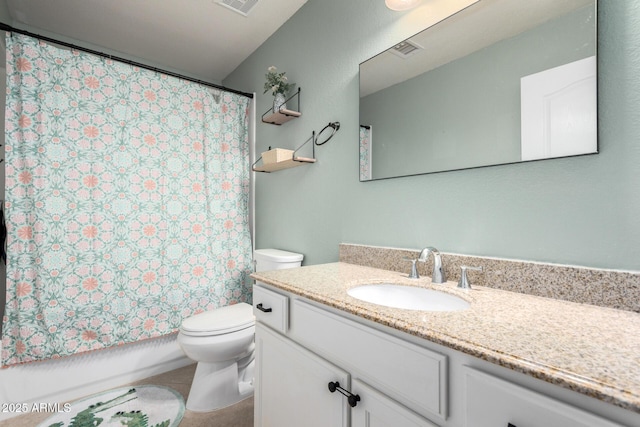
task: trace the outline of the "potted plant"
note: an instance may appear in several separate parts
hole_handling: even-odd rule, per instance
[[[270,66],[266,75],[266,81],[264,85],[264,93],[271,91],[274,96],[273,107],[273,112],[276,113],[286,108],[286,98],[289,92],[295,85],[295,83],[289,83],[285,72],[278,73],[276,66]]]

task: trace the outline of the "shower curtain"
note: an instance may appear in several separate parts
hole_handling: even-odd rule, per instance
[[[70,355],[165,335],[176,331],[184,317],[217,307],[250,300],[251,245],[248,208],[249,186],[248,98],[88,54],[60,49],[26,36],[7,35],[6,175],[7,271],[7,300],[3,321],[2,366]]]
[[[360,181],[372,180],[372,126],[360,125],[359,138],[359,175]]]

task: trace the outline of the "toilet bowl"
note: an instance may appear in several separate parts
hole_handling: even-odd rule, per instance
[[[183,321],[177,340],[187,357],[198,363],[186,405],[187,409],[198,412],[212,411],[232,405],[253,395],[254,347],[255,320],[251,305],[244,303],[220,308],[202,313],[188,318]]]
[[[177,339],[178,343],[187,356],[198,363],[186,405],[187,410],[199,412],[209,412],[232,405],[253,395],[255,319],[252,306],[244,302],[224,307],[201,313],[183,320]],[[254,252],[257,271],[299,267],[304,255],[273,249],[261,249]]]

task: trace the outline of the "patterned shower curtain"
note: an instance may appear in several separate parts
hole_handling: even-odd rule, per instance
[[[23,35],[7,35],[6,175],[7,267],[7,301],[3,320],[2,359],[3,366],[70,355],[165,335],[176,331],[185,316],[250,299],[251,246],[248,217],[249,185],[248,98],[91,55],[60,49]]]
[[[372,180],[372,126],[360,125],[359,140],[359,173],[360,181]]]

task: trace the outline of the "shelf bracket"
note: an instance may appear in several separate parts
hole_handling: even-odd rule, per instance
[[[310,141],[316,142],[315,141],[315,131],[312,131],[312,136],[303,143],[298,147],[295,149],[292,155],[292,160],[300,162],[300,161],[305,162],[304,160],[300,160],[300,158],[296,156],[296,152],[302,148],[304,146]],[[311,159],[314,159],[315,162],[315,144],[316,143],[312,144],[312,155]]]

